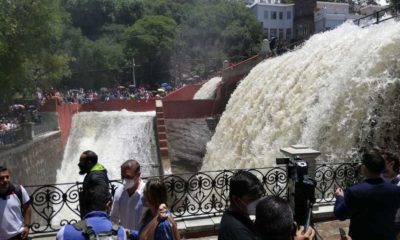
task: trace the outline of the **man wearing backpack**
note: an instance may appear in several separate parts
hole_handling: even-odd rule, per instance
[[[68,224],[62,227],[57,234],[57,240],[83,240],[87,239],[92,240],[127,240],[124,228],[112,222],[109,217],[109,212],[111,208],[111,199],[107,193],[103,191],[98,192],[93,192],[93,194],[88,197],[89,204],[87,206],[89,211],[90,212],[86,214],[84,219],[76,223],[72,224]]]
[[[29,228],[31,221],[31,208],[29,203],[31,201],[27,192],[23,187],[19,185],[15,185],[11,183],[11,178],[10,173],[6,167],[0,166],[0,235],[0,239],[16,240],[21,239],[27,239],[29,232]]]

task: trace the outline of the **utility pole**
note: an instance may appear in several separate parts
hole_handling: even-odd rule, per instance
[[[133,84],[135,87],[136,89],[136,85],[135,72],[135,61],[133,56],[132,59],[132,74]]]

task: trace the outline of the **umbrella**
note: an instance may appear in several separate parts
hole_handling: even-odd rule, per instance
[[[21,104],[14,104],[11,108],[15,110],[20,109],[25,109],[25,106]]]
[[[107,92],[109,90],[105,87],[103,87],[99,89],[101,90],[99,91],[103,92]]]
[[[165,87],[164,88],[169,86],[169,84],[164,82],[164,83],[161,84],[161,87]]]
[[[164,92],[166,91],[162,88],[157,89],[158,92]]]
[[[119,86],[116,88],[120,89],[124,89],[126,87],[122,86]]]

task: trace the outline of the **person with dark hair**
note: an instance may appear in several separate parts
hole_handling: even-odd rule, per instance
[[[69,224],[65,225],[58,231],[56,239],[59,240],[74,240],[95,239],[99,239],[96,237],[102,236],[108,239],[116,239],[123,240],[127,239],[126,237],[124,228],[115,223],[110,220],[108,214],[110,210],[111,204],[111,199],[108,193],[103,191],[90,191],[93,193],[87,197],[88,202],[87,209],[88,213],[85,215],[84,219],[78,222],[73,224]],[[89,190],[93,190],[96,186],[89,186]]]
[[[19,185],[15,185],[11,183],[11,176],[9,171],[5,166],[0,166],[0,207],[1,211],[0,224],[0,239],[12,239],[10,240],[26,239],[28,238],[29,230],[31,222],[31,215],[30,198],[27,192],[23,186]]]
[[[385,162],[385,167],[384,171],[381,176],[383,179],[391,183],[395,184],[399,184],[400,180],[399,170],[399,166],[400,164],[398,156],[388,151],[383,151],[382,149],[381,153],[381,157],[382,156]]]
[[[240,170],[232,176],[229,186],[230,190],[229,194],[230,204],[229,208],[223,214],[220,224],[220,228],[218,238],[220,240],[255,240],[255,237],[253,227],[253,223],[249,216],[254,214],[256,202],[259,198],[265,194],[265,190],[259,179],[253,174],[247,171]]]
[[[315,232],[313,228],[309,227],[305,233],[304,231],[304,227],[302,227],[296,232],[297,225],[294,221],[293,213],[288,202],[285,200],[277,196],[270,196],[264,198],[260,200],[256,207],[256,218],[254,226],[256,235],[258,238],[258,240],[295,240],[300,239],[304,240],[311,239],[315,236]]]
[[[400,205],[400,188],[393,184],[384,181],[380,176],[385,166],[384,160],[376,150],[370,150],[362,155],[362,164],[361,169],[362,173],[365,177],[364,181],[351,187],[344,193],[342,189],[338,188],[335,193],[336,200],[334,208],[334,213],[338,219],[343,220],[350,218],[349,234],[353,240],[374,240],[378,239],[383,240],[395,240],[395,230],[394,221],[396,212]]]
[[[166,201],[167,203],[167,189],[164,183],[160,179],[156,178],[152,178],[147,181],[145,186],[144,193],[144,204],[148,208],[144,214],[141,222],[142,226],[140,227],[139,232],[133,231],[131,235],[130,239],[137,240],[137,239],[144,240],[179,240],[180,236],[177,227],[177,225],[167,208]]]
[[[385,161],[385,169],[381,176],[385,181],[389,182],[398,186],[400,186],[400,181],[399,166],[400,162],[398,156],[391,152],[383,150],[380,151],[381,155]],[[395,218],[395,227],[396,239],[400,239],[400,210],[397,210],[397,212]]]
[[[93,151],[89,151],[89,150],[82,153],[80,157],[78,166],[80,170],[79,174],[83,175],[86,174],[83,183],[82,190],[79,197],[81,218],[84,218],[87,213],[89,212],[88,207],[90,203],[89,199],[90,199],[93,194],[97,192],[101,192],[108,196],[109,199],[111,199],[111,194],[109,190],[109,180],[107,174],[107,170],[102,165],[98,163],[98,156]]]
[[[138,230],[140,226],[140,220],[142,216],[146,209],[143,205],[143,194],[145,183],[141,180],[141,176],[140,165],[136,160],[128,160],[121,165],[121,176],[123,183],[123,187],[119,187],[114,194],[114,198],[111,213],[110,215],[113,222],[118,222],[126,229],[133,229]]]

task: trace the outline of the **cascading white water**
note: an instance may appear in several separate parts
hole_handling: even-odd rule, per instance
[[[154,126],[154,122],[155,112],[129,112],[123,109],[122,111],[104,112],[82,112],[74,115],[68,141],[65,149],[61,167],[57,172],[57,183],[69,183],[78,181],[82,182],[84,177],[78,174],[79,170],[78,166],[79,158],[82,152],[88,150],[94,151],[98,156],[98,162],[107,168],[109,180],[121,179],[120,170],[120,165],[128,159],[136,159],[141,165],[142,176],[151,176],[160,175],[160,168],[157,153],[157,147],[155,139]],[[64,206],[55,216],[52,220],[52,225],[62,225],[66,220],[77,219],[77,212],[78,202],[73,201]],[[69,190],[70,185],[58,185],[57,187],[68,194],[74,196],[74,193]],[[57,207],[54,211],[59,211]]]
[[[157,149],[153,124],[155,112],[144,112],[140,113],[123,110],[119,112],[83,112],[74,115],[71,130],[65,150],[62,164],[57,173],[57,183],[61,183],[78,181],[82,181],[83,177],[78,174],[79,170],[78,165],[80,155],[83,151],[90,150],[94,151],[98,156],[98,162],[106,167],[110,179],[120,179],[120,165],[128,159],[136,159],[141,165],[142,176],[150,176],[159,175],[159,164],[157,156]]]
[[[321,151],[321,160],[338,162],[353,159],[359,148],[372,145],[386,146],[395,151],[399,150],[400,138],[400,23],[392,21],[362,29],[348,22],[335,30],[315,35],[307,41],[302,48],[275,58],[265,60],[252,69],[248,76],[241,82],[231,97],[217,127],[215,134],[207,145],[207,153],[204,159],[202,170],[273,166],[276,157],[281,157],[280,148],[300,143]]]
[[[196,93],[193,98],[194,99],[198,100],[205,99],[213,99],[215,98],[215,94],[218,84],[221,82],[222,78],[220,77],[216,77],[212,78],[202,85],[202,86]]]

